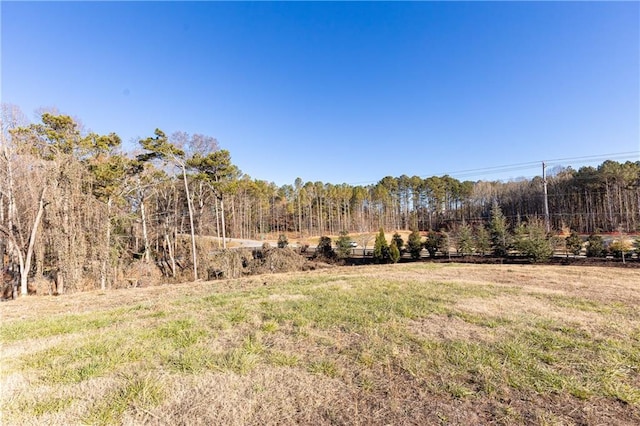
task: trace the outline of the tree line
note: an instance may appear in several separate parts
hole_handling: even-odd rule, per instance
[[[103,135],[85,131],[80,122],[67,115],[43,112],[38,123],[29,123],[15,106],[3,104],[0,150],[0,266],[17,265],[23,293],[27,291],[27,277],[56,274],[60,291],[99,287],[107,288],[124,276],[133,261],[157,265],[166,277],[197,279],[203,275],[197,266],[210,248],[226,248],[227,238],[256,239],[273,238],[286,233],[301,240],[310,236],[376,232],[379,228],[450,232],[490,221],[493,204],[499,205],[508,227],[544,218],[544,199],[541,178],[508,182],[490,181],[460,181],[448,175],[423,178],[416,176],[385,177],[375,184],[359,185],[296,181],[281,186],[243,174],[232,162],[230,152],[220,148],[214,137],[176,132],[168,135],[159,129],[139,141],[135,152],[125,152],[120,137],[114,133]],[[550,226],[555,230],[570,230],[584,234],[619,231],[634,232],[640,229],[640,162],[606,161],[597,167],[563,168],[547,178]],[[217,237],[213,246],[206,244],[207,237]]]

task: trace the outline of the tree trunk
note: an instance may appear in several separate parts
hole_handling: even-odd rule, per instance
[[[140,206],[142,223],[143,238],[144,248],[144,254],[143,258],[145,264],[150,262],[150,249],[148,237],[147,222],[145,205],[144,201],[144,197],[142,197]]]
[[[182,166],[183,177],[185,188],[185,192],[187,200],[189,216],[190,224],[191,243],[192,253],[192,257],[194,273],[194,281],[198,280],[197,258],[196,245],[194,223],[193,214],[193,210],[188,184],[186,172],[186,167]]]
[[[42,190],[38,206],[38,211],[31,230],[26,255],[21,263],[21,272],[20,276],[21,284],[20,282],[22,296],[26,296],[28,293],[27,282],[28,274],[31,268],[34,247],[39,225],[41,221],[44,211],[45,203],[44,199],[46,191],[46,185]]]
[[[220,202],[221,208],[220,206],[221,214],[221,225],[222,231],[223,249],[226,249],[226,239],[225,224],[225,220],[224,205],[222,197],[220,197]]]
[[[107,274],[107,268],[110,255],[110,249],[111,227],[111,212],[112,200],[109,196],[107,203],[107,212],[106,235],[106,253],[102,254],[103,259],[102,259],[100,275],[101,290],[106,290]]]

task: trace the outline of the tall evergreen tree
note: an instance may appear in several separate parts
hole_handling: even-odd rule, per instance
[[[376,237],[374,245],[373,258],[375,262],[380,263],[386,263],[390,259],[389,248],[388,242],[387,242],[383,228],[380,228],[380,230]]]
[[[421,239],[420,233],[415,229],[409,234],[407,245],[407,249],[411,255],[412,259],[416,260],[420,258],[420,256],[423,246]]]
[[[471,227],[467,224],[463,223],[458,230],[457,235],[457,239],[456,244],[457,250],[460,255],[464,256],[473,252],[473,240],[472,231]]]
[[[481,225],[476,228],[474,238],[475,247],[477,252],[483,256],[488,253],[491,247],[491,242],[489,234],[485,226]]]
[[[442,236],[438,233],[434,231],[429,231],[425,244],[425,247],[429,253],[430,258],[434,258],[438,250],[440,250],[442,246]]]
[[[397,232],[393,234],[392,238],[392,242],[395,242],[396,244],[396,248],[401,252],[403,249],[404,245],[404,241],[401,236],[398,232]]]
[[[399,250],[397,245],[396,240],[392,240],[392,241],[389,248],[389,253],[390,261],[393,263],[397,263],[399,260],[401,256],[400,250]]]
[[[336,252],[337,256],[341,259],[347,258],[351,252],[351,243],[352,241],[348,234],[346,230],[345,230],[340,233],[339,237],[336,241]]]
[[[509,249],[509,232],[508,232],[506,219],[497,201],[494,201],[491,211],[491,219],[489,224],[489,228],[492,248],[494,256],[506,257]]]

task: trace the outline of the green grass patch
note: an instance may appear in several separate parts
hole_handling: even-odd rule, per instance
[[[314,374],[321,374],[333,378],[337,377],[339,373],[339,369],[337,365],[334,361],[327,359],[322,359],[324,360],[314,361],[309,364],[307,368],[308,371]]]
[[[53,336],[83,332],[105,328],[124,321],[128,310],[119,309],[111,311],[86,314],[76,314],[22,321],[14,321],[0,325],[0,342],[7,343],[28,339],[44,338]]]
[[[568,308],[586,312],[591,312],[601,314],[610,314],[614,313],[630,317],[638,318],[639,314],[635,306],[629,306],[623,303],[617,302],[610,302],[606,303],[599,301],[571,296],[555,294],[538,294],[534,296],[546,300],[561,308]]]
[[[164,391],[162,383],[152,375],[147,374],[145,375],[132,375],[123,377],[115,388],[109,391],[99,403],[92,407],[86,417],[83,419],[85,423],[103,425],[118,424],[122,422],[122,417],[126,410],[135,408],[148,409],[156,406],[164,399]]]
[[[243,375],[248,373],[254,369],[259,363],[260,356],[242,348],[236,348],[217,355],[213,360],[212,366],[219,371],[237,373],[235,374]]]
[[[299,356],[296,354],[287,353],[279,351],[273,351],[268,354],[268,361],[271,365],[279,367],[294,367],[299,365],[300,361]]]
[[[36,400],[22,400],[17,404],[20,412],[29,414],[36,417],[40,417],[46,414],[62,412],[68,408],[73,403],[75,399],[70,397],[55,397],[51,396]]]
[[[197,343],[207,335],[207,331],[192,319],[177,319],[162,324],[156,327],[154,331],[154,335],[161,339],[169,341],[175,348],[185,348]]]
[[[23,358],[22,365],[24,369],[34,371],[39,379],[45,383],[52,384],[78,383],[94,377],[105,375],[115,370],[117,367],[139,361],[145,356],[142,348],[124,337],[117,336],[94,336],[78,344],[72,345],[58,345]]]

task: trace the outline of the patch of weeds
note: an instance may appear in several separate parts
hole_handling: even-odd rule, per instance
[[[146,310],[150,310],[154,309],[150,306],[146,304],[139,303],[128,308],[127,311],[133,311],[131,312]]]
[[[496,414],[499,424],[520,424],[524,423],[521,415],[518,410],[509,405],[499,405],[496,410]]]
[[[297,301],[288,301],[280,302],[262,301],[259,305],[262,312],[262,321],[266,323],[271,322],[278,324],[284,324],[290,322],[296,326],[303,327],[309,323],[308,319],[303,316],[305,315],[296,309],[297,305]]]
[[[254,384],[252,387],[253,392],[260,394],[265,392],[267,390],[265,386],[260,384]]]
[[[508,384],[516,389],[529,390],[541,393],[562,393],[571,389],[578,394],[585,391],[580,383],[573,379],[569,371],[564,371],[561,365],[549,365],[543,361],[542,352],[538,349],[525,341],[511,341],[497,344],[498,353],[504,357],[503,363],[504,373]]]
[[[402,369],[414,378],[419,379],[424,379],[430,376],[434,373],[433,364],[433,360],[428,360],[421,356],[409,356],[405,358],[400,360],[399,359],[399,364]]]
[[[591,312],[603,314],[619,313],[624,315],[631,314],[636,314],[636,311],[628,306],[618,302],[607,303],[600,301],[595,301],[572,296],[552,294],[535,294],[534,297],[546,299],[558,307],[569,308],[585,312]]]
[[[261,326],[261,330],[264,332],[268,333],[272,333],[276,332],[279,328],[278,323],[274,321],[265,321]]]
[[[640,389],[636,386],[630,385],[626,383],[615,380],[609,380],[604,383],[604,391],[606,395],[614,398],[625,403],[632,405],[640,405]]]
[[[299,363],[299,358],[296,354],[292,354],[278,351],[275,351],[268,354],[268,360],[271,365],[282,367],[296,367]]]
[[[107,358],[109,350],[106,345],[102,345],[91,344],[83,347],[66,350],[46,350],[34,355],[31,360],[27,360],[26,366],[37,370],[40,379],[46,383],[50,384],[73,383],[78,383],[96,376],[103,374],[112,369],[111,363],[109,363]]]
[[[248,313],[246,309],[242,306],[237,306],[225,314],[226,319],[232,324],[235,325],[243,323],[248,320]]]
[[[334,378],[338,375],[339,372],[336,363],[330,360],[321,360],[319,361],[315,361],[310,363],[307,368],[309,372],[316,374],[322,374],[329,377]]]
[[[180,319],[178,320],[173,320],[159,326],[155,329],[155,335],[160,338],[169,340],[177,348],[186,348],[199,342],[207,333],[204,329],[196,325],[196,321],[189,319]]]
[[[7,324],[3,324],[0,328],[0,341],[5,343],[33,338],[42,338],[65,334],[69,334],[104,328],[125,320],[123,310],[114,310],[114,311],[77,315],[67,315],[54,318],[50,317],[30,320],[12,322]]]
[[[363,352],[358,355],[357,360],[360,364],[368,368],[372,368],[374,365],[376,361],[374,356],[369,352]]]
[[[146,317],[151,318],[163,318],[167,317],[167,313],[164,311],[157,311],[150,314]]]
[[[223,307],[229,304],[229,299],[228,295],[212,294],[214,295],[207,296],[201,299],[204,302],[209,306],[218,307]]]
[[[242,346],[242,350],[249,354],[253,354],[258,355],[264,353],[264,347],[262,343],[260,338],[254,334],[250,334],[252,335],[247,336],[244,341]]]
[[[466,386],[462,384],[454,382],[448,382],[445,387],[448,393],[452,396],[456,398],[461,399],[474,395],[474,391],[470,389]]]
[[[23,400],[18,403],[18,407],[20,412],[29,414],[38,417],[50,413],[55,413],[60,412],[68,408],[73,403],[75,399],[70,397],[60,398],[62,397],[44,397],[34,401],[32,400]]]
[[[187,348],[169,353],[162,362],[170,367],[169,368],[180,373],[196,374],[208,369],[215,365],[215,358],[213,354],[205,348],[196,346],[192,346]]]
[[[451,316],[455,316],[463,320],[468,323],[484,327],[491,328],[496,328],[500,326],[510,325],[512,321],[506,318],[493,316],[474,314],[468,312],[460,311],[453,311],[448,314]]]
[[[122,383],[114,389],[107,393],[101,401],[91,408],[87,416],[83,419],[86,423],[93,424],[117,424],[121,423],[123,415],[127,409],[131,409],[138,408],[147,410],[160,404],[164,397],[164,390],[162,385],[158,379],[148,374],[146,375],[138,375],[126,376],[122,379]]]
[[[259,361],[259,356],[253,353],[248,352],[240,347],[215,356],[213,362],[213,366],[223,371],[228,371],[243,375],[248,373],[254,369]]]
[[[372,376],[367,375],[362,375],[358,376],[356,382],[357,385],[362,391],[367,392],[371,392],[375,390],[375,382]]]
[[[96,336],[79,345],[67,347],[58,346],[41,351],[23,358],[22,362],[23,368],[35,370],[41,380],[48,384],[77,383],[111,372],[119,366],[134,362],[142,359],[144,355],[140,346],[121,337],[108,337]]]

